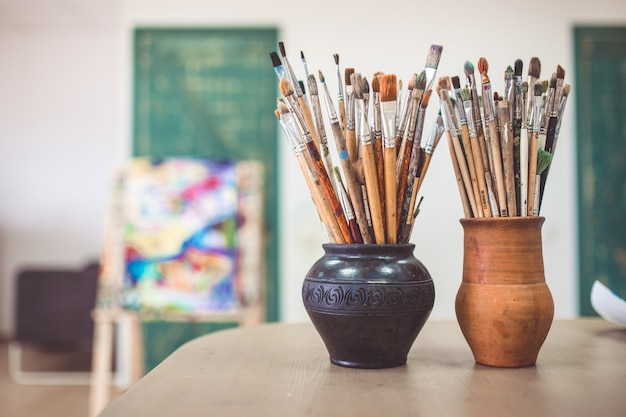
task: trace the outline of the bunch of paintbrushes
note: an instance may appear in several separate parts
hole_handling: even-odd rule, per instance
[[[548,81],[539,81],[541,66],[539,58],[531,58],[526,80],[523,76],[523,62],[519,59],[505,70],[503,95],[493,92],[486,58],[480,58],[478,63],[481,85],[477,83],[473,64],[467,60],[464,67],[466,83],[462,88],[459,76],[439,78],[436,88],[439,98],[453,166],[463,206],[465,217],[506,217],[539,215],[547,177],[558,139],[563,114],[570,91],[570,85],[564,82],[565,70],[559,65]]]
[[[353,68],[340,69],[338,54],[333,55],[337,76],[337,104],[333,102],[323,72],[317,72],[321,89],[314,75],[309,73],[306,60],[302,51],[301,56],[306,83],[298,79],[286,54],[284,43],[279,42],[280,55],[270,51],[270,57],[279,82],[282,96],[278,98],[275,113],[297,159],[329,241],[335,243],[395,244],[409,242],[415,219],[419,211],[418,193],[428,169],[431,157],[444,130],[442,116],[438,117],[427,137],[422,138],[425,116],[442,50],[441,46],[431,45],[423,71],[413,75],[405,91],[394,73],[374,73],[370,83],[367,78]],[[321,101],[324,101],[332,139],[329,140],[322,110]],[[339,166],[334,166],[330,148],[332,141],[335,145]]]

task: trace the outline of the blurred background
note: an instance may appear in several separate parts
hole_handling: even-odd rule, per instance
[[[210,155],[211,134],[238,147],[233,156],[262,160],[267,168],[266,220],[267,321],[308,321],[301,300],[301,285],[305,272],[322,253],[321,244],[326,240],[296,163],[273,114],[278,88],[268,52],[278,50],[276,42],[284,40],[288,56],[299,77],[304,78],[299,51],[305,54],[311,74],[323,70],[334,97],[337,87],[333,54],[340,54],[340,64],[371,76],[375,71],[394,72],[405,81],[423,68],[431,44],[444,46],[437,75],[463,76],[463,63],[487,57],[494,91],[502,91],[504,69],[520,57],[526,65],[534,55],[542,60],[542,79],[548,79],[560,63],[572,88],[560,135],[559,148],[552,165],[541,214],[547,218],[543,228],[545,276],[554,296],[556,319],[593,314],[587,303],[592,279],[602,279],[621,289],[626,276],[623,212],[626,207],[625,135],[618,108],[626,88],[626,3],[620,0],[599,0],[589,3],[532,0],[506,5],[495,0],[470,3],[453,0],[442,3],[393,1],[356,3],[321,0],[314,3],[236,0],[226,2],[190,0],[0,0],[0,334],[9,339],[13,331],[15,275],[22,266],[79,267],[101,256],[104,222],[114,172],[135,155]],[[215,38],[215,52],[242,36],[257,46],[236,57],[256,72],[243,78],[250,83],[227,88],[208,78],[185,86],[203,100],[165,111],[154,104],[159,92],[141,87],[148,49],[145,42],[168,46],[165,28]],[[425,198],[412,235],[416,256],[427,266],[435,282],[436,300],[431,319],[455,319],[454,300],[462,274],[462,232],[459,220],[463,213],[445,144],[436,150],[421,192]],[[173,62],[179,66],[152,82],[175,83],[177,74],[203,74],[195,65],[223,66],[225,71],[233,70],[223,54],[207,52],[207,56],[188,55],[189,63],[185,66],[185,54],[161,55],[161,65]],[[157,115],[180,118],[161,126],[147,114],[146,105]],[[258,113],[241,114],[245,100],[259,100]],[[425,131],[432,125],[439,103],[431,100]],[[259,93],[269,85],[276,93],[270,98]],[[609,45],[602,51],[594,43]],[[604,96],[592,96],[602,88]],[[228,156],[228,146],[219,149]]]

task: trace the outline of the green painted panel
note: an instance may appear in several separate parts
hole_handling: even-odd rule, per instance
[[[626,116],[626,102],[623,98],[626,94],[626,27],[605,27],[578,27],[574,28],[576,71],[574,91],[577,107],[578,174],[579,196],[580,315],[596,315],[590,303],[590,291],[594,280],[599,280],[626,299]]]
[[[237,327],[238,322],[205,322],[201,321],[183,322],[170,322],[158,320],[150,320],[142,323],[142,331],[144,351],[144,361],[145,373],[150,371],[183,344],[201,335],[210,333],[221,330]]]
[[[134,34],[134,99],[133,152],[135,156],[165,157],[170,156],[193,156],[223,158],[234,160],[254,159],[263,162],[265,170],[265,199],[264,210],[266,287],[265,292],[267,321],[279,320],[279,259],[278,166],[277,124],[273,114],[277,95],[277,80],[267,54],[277,46],[277,28],[138,28]]]

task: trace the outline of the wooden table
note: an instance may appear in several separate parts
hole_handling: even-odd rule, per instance
[[[456,322],[428,321],[412,347],[406,366],[382,370],[351,369],[332,365],[322,342],[311,324],[270,324],[222,331],[198,338],[183,346],[109,405],[102,413],[101,417],[218,416],[222,417],[265,416],[375,416],[389,417],[412,416],[437,417],[488,416],[566,416],[605,417],[626,415],[626,329],[599,319],[555,321],[540,353],[536,366],[516,369],[493,368],[476,364]]]

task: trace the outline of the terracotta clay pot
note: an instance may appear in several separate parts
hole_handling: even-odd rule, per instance
[[[425,266],[413,256],[414,244],[324,244],[325,253],[308,271],[303,283],[302,294],[305,309],[328,350],[331,362],[337,365],[356,368],[388,368],[405,364],[408,352],[433,309],[435,293],[433,281]]]
[[[554,305],[551,293],[545,281],[541,229],[545,218],[536,216],[525,217],[464,219],[460,220],[464,233],[464,250],[462,282],[457,294],[455,307],[458,323],[477,363],[497,367],[525,367],[536,364],[539,351],[548,334],[554,315]]]

